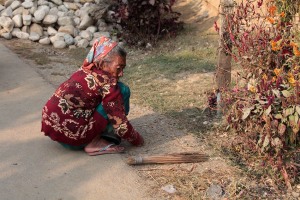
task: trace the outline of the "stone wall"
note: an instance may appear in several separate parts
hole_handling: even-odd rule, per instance
[[[110,32],[115,28],[115,24],[107,24],[105,20],[111,12],[108,11],[109,3],[103,0],[62,0],[27,0],[23,1],[19,0],[6,0],[3,6],[0,3],[0,36],[8,40],[14,37],[21,39],[26,39],[43,44],[51,44],[56,48],[64,48],[68,47],[72,48],[77,47],[81,47],[85,48],[92,45],[93,41],[101,36],[111,37]],[[96,14],[97,20],[95,20],[95,16]],[[118,39],[114,37],[113,39]]]

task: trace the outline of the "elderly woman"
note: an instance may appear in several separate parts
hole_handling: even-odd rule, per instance
[[[68,80],[62,83],[45,105],[42,112],[42,131],[53,140],[58,142],[68,149],[83,149],[90,155],[99,155],[109,153],[116,153],[123,152],[125,148],[108,141],[107,139],[112,138],[118,144],[118,137],[125,139],[133,145],[138,146],[143,145],[144,141],[142,137],[133,127],[128,120],[126,116],[129,110],[129,99],[130,93],[129,88],[117,80],[123,76],[123,71],[126,65],[126,52],[113,40],[103,37],[95,41],[83,64],[80,69],[73,74]],[[119,137],[107,133],[113,132]],[[106,135],[106,137],[101,136]]]

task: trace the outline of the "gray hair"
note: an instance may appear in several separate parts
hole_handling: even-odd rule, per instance
[[[103,61],[106,62],[111,62],[111,58],[116,55],[126,58],[127,54],[127,53],[122,46],[118,44],[118,45],[113,48],[104,58]]]

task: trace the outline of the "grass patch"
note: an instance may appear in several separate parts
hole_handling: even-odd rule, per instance
[[[213,88],[214,82],[214,77],[213,73],[215,69],[216,62],[217,40],[215,35],[209,35],[205,34],[201,36],[197,35],[192,35],[187,32],[173,40],[164,41],[152,52],[141,53],[132,58],[129,52],[128,60],[128,66],[125,70],[125,75],[122,80],[129,85],[132,91],[132,102],[145,106],[150,107],[155,111],[164,114],[169,117],[180,120],[184,119],[187,126],[193,132],[198,133],[208,130],[203,125],[203,121],[209,120],[203,114],[202,110],[205,106],[207,100],[205,92]]]

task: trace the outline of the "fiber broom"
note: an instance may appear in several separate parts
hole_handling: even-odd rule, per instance
[[[209,156],[202,153],[193,152],[189,153],[176,153],[160,155],[146,156],[132,156],[128,158],[127,163],[127,164],[132,165],[152,164],[166,164],[185,163],[190,163],[203,162],[208,160],[209,158]]]

